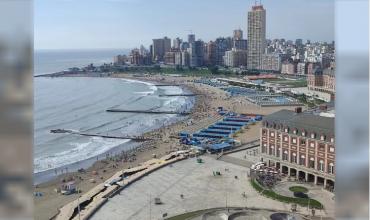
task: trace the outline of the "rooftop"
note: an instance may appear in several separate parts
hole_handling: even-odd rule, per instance
[[[323,133],[327,135],[334,135],[334,124],[335,118],[325,117],[321,116],[310,113],[297,113],[293,111],[287,110],[281,110],[269,115],[264,118],[263,122],[268,122],[269,125],[278,124],[276,125],[281,125],[290,127],[290,133],[295,127],[299,130],[304,130],[307,132]]]
[[[259,10],[264,10],[263,5],[254,5],[256,6],[252,6],[252,10],[254,11]]]

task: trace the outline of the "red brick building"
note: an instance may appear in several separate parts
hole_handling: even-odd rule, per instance
[[[318,91],[328,93],[333,95],[334,97],[335,93],[335,67],[330,67],[323,70],[325,71],[321,71],[320,68],[313,68],[314,63],[313,65],[312,63],[308,65],[307,86],[309,90]]]
[[[299,179],[321,185],[328,189],[333,190],[335,181],[335,150],[334,127],[334,118],[324,117],[307,113],[301,113],[301,109],[298,107],[296,111],[282,110],[265,117],[262,123],[260,145],[261,155],[261,159],[270,166],[274,166],[282,172],[290,176],[293,176]]]

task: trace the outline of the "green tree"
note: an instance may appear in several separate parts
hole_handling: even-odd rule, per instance
[[[208,69],[211,73],[212,74],[219,74],[219,68],[216,66],[212,66],[208,67]]]
[[[153,70],[157,72],[160,72],[161,70],[161,69],[160,65],[154,65]]]

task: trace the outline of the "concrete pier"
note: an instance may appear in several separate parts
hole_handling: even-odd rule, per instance
[[[114,136],[98,134],[92,134],[80,132],[70,130],[62,129],[56,129],[49,131],[52,133],[66,133],[78,135],[84,136],[99,137],[117,139],[129,139],[135,141],[144,141],[153,140],[152,138],[148,138],[141,136]]]
[[[196,96],[203,95],[201,94],[162,94],[164,95],[159,95],[159,97],[168,97],[179,96],[183,96],[187,97]]]
[[[107,112],[114,112],[119,113],[117,112],[126,113],[134,113],[151,114],[169,114],[184,115],[188,115],[192,113],[188,112],[184,112],[168,111],[161,111],[143,110],[133,110],[115,109],[108,109]]]

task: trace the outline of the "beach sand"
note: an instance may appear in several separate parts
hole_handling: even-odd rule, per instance
[[[194,93],[203,94],[196,97],[196,102],[192,110],[192,113],[186,120],[177,122],[171,125],[149,132],[143,135],[150,137],[160,137],[159,140],[144,143],[140,146],[132,151],[124,154],[108,156],[105,159],[98,161],[84,172],[75,172],[61,175],[50,181],[38,185],[34,187],[34,192],[40,192],[44,195],[40,197],[34,197],[34,218],[40,220],[49,219],[58,213],[58,209],[64,205],[78,198],[79,194],[67,195],[60,195],[55,190],[65,181],[74,180],[79,190],[83,193],[87,192],[95,186],[112,176],[117,172],[123,169],[136,166],[153,158],[153,154],[160,157],[172,151],[181,149],[183,147],[179,144],[179,140],[171,137],[179,132],[184,130],[195,131],[207,127],[211,124],[220,119],[216,111],[218,107],[222,106],[226,109],[239,113],[247,113],[267,115],[282,109],[293,109],[296,107],[287,106],[265,107],[260,107],[248,102],[245,98],[239,97],[235,97],[229,98],[225,92],[217,88],[206,85],[191,82],[197,77],[181,77],[156,75],[141,77],[135,77],[130,74],[117,74],[112,77],[118,77],[135,79],[143,81],[178,84],[183,85]],[[242,144],[259,138],[259,131],[262,123],[256,123],[255,125],[251,125],[236,136],[235,138],[240,140]]]

